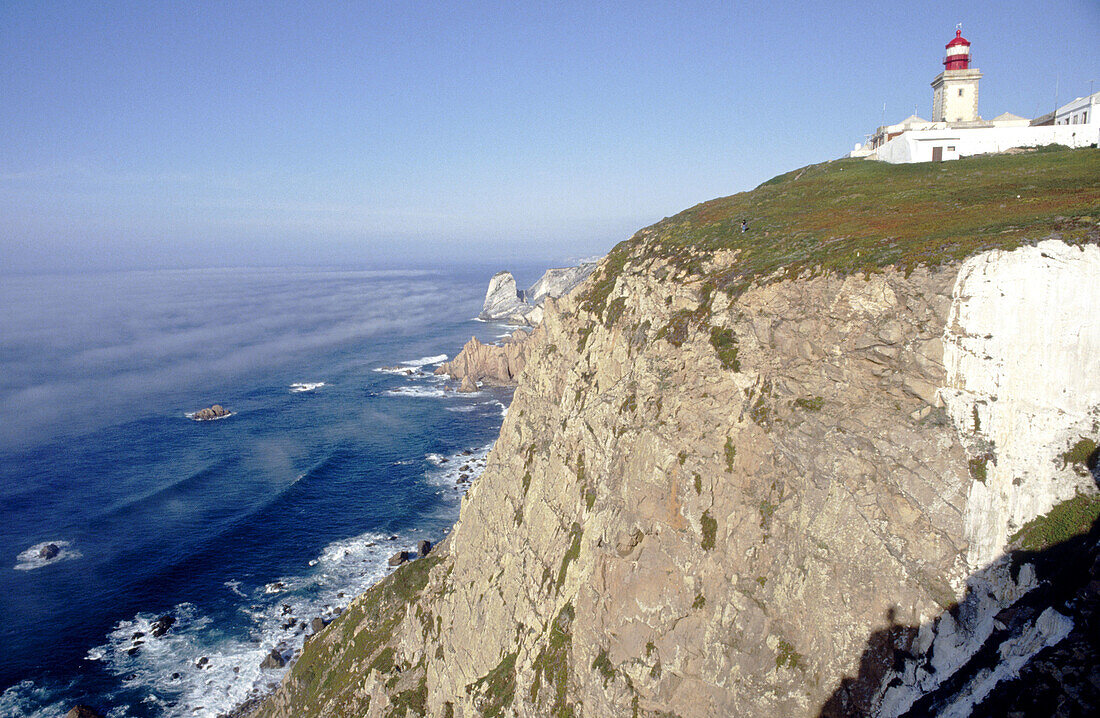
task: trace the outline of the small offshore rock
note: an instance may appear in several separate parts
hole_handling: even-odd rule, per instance
[[[427,540],[420,540],[417,547],[417,552],[420,557],[426,556],[430,553],[432,546],[431,542]]]
[[[323,630],[326,624],[324,620],[320,617],[316,617],[310,622],[310,626],[314,633],[318,633]]]
[[[409,556],[407,551],[402,550],[396,553],[388,559],[388,566],[395,567],[404,563],[408,560]]]
[[[38,557],[45,560],[51,560],[60,554],[60,549],[55,543],[49,543],[39,548]]]
[[[195,664],[197,668],[201,669],[205,667],[209,664],[209,658],[205,656],[201,656]]]
[[[196,421],[209,421],[227,416],[230,412],[219,404],[215,404],[210,407],[198,411],[192,414],[191,418]]]
[[[173,616],[166,614],[158,618],[153,624],[151,630],[152,637],[163,637],[171,627],[176,622]]]
[[[89,706],[82,704],[78,704],[71,709],[66,713],[64,718],[104,718],[101,714]]]
[[[273,648],[260,665],[261,669],[277,669],[285,667],[285,662],[280,653]]]

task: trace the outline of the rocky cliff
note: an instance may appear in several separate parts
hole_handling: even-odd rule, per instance
[[[487,345],[482,343],[475,337],[471,337],[457,356],[452,361],[441,364],[434,373],[440,375],[446,375],[453,379],[461,381],[468,378],[473,382],[486,382],[496,385],[514,385],[526,363],[530,334],[522,329],[517,329],[498,345]]]
[[[499,272],[490,279],[482,309],[479,318],[485,320],[503,320],[517,325],[536,326],[543,320],[543,302],[548,298],[558,298],[570,292],[592,273],[598,265],[594,262],[585,262],[573,267],[548,269],[527,291],[518,291],[514,276],[508,271]]]
[[[747,716],[1032,714],[1026,688],[994,692],[1033,675],[1074,715],[1091,709],[1088,687],[1100,685],[1091,612],[1100,589],[1094,522],[1100,510],[1093,474],[1100,428],[1100,322],[1090,320],[1100,298],[1100,151],[1083,150],[902,167],[843,161],[783,175],[752,192],[706,203],[644,230],[614,249],[578,293],[546,302],[545,318],[529,340],[518,388],[485,472],[467,494],[452,534],[430,555],[397,570],[308,643],[297,664],[258,715],[471,716]],[[747,215],[755,232],[736,229]]]

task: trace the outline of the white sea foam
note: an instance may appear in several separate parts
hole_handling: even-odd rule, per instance
[[[425,357],[418,359],[403,361],[400,363],[405,366],[416,367],[421,367],[441,363],[447,361],[449,355],[445,354],[441,354],[433,356]]]
[[[422,534],[370,532],[328,543],[300,575],[285,576],[271,582],[247,587],[241,580],[227,580],[224,586],[241,599],[238,611],[249,620],[246,631],[228,635],[190,603],[179,604],[168,612],[176,621],[162,637],[151,635],[158,614],[144,612],[117,624],[103,644],[90,649],[85,657],[117,676],[124,687],[138,690],[166,718],[216,718],[249,699],[274,689],[299,654],[313,618],[320,617],[327,621],[340,614],[349,602],[388,573],[387,558],[400,549],[411,551]],[[492,444],[444,455],[433,453],[424,457],[431,466],[424,474],[425,481],[458,489],[450,494],[457,497],[483,472]],[[287,661],[287,667],[275,670],[259,668],[273,648]],[[54,715],[57,711],[28,714],[10,711],[11,715],[36,718]],[[0,708],[8,697],[7,693],[0,697]]]
[[[392,366],[385,366],[373,369],[375,372],[398,375],[413,377],[424,373],[412,367]]]
[[[301,382],[299,383],[294,383],[290,385],[290,391],[294,393],[309,392],[313,391],[326,385],[325,382]]]
[[[447,411],[458,413],[468,413],[472,412],[476,410],[478,405],[476,404],[468,404],[466,405],[457,406],[451,407],[446,407]]]
[[[82,558],[82,554],[77,550],[73,549],[70,542],[61,540],[41,542],[30,547],[19,554],[14,569],[25,571],[37,569],[66,560]],[[48,559],[40,557],[39,552],[48,544],[53,544],[59,549],[59,553],[52,558]]]
[[[482,447],[455,453],[447,457],[443,457],[438,454],[428,454],[426,458],[428,462],[439,468],[426,474],[426,479],[431,483],[442,486],[453,487],[461,492],[465,492],[469,487],[481,474],[485,468],[488,456],[492,448],[493,442]]]
[[[414,386],[398,387],[383,393],[387,396],[402,396],[420,398],[443,398],[454,392],[446,392],[442,388],[418,386]]]
[[[65,686],[52,686],[43,681],[24,680],[9,687],[0,694],[0,716],[7,718],[56,718],[65,714],[72,706],[72,701],[65,698],[57,698],[71,692],[72,684]]]
[[[179,604],[168,613],[177,620],[162,637],[151,636],[156,614],[139,612],[133,619],[119,622],[103,644],[90,650],[85,658],[101,662],[107,670],[121,678],[123,686],[147,691],[145,700],[161,707],[165,717],[199,716],[213,718],[274,687],[288,669],[260,669],[260,665],[273,648],[291,665],[299,654],[312,619],[320,617],[327,621],[337,616],[354,597],[378,581],[387,572],[386,559],[398,549],[410,550],[418,536],[404,535],[391,540],[390,535],[370,532],[328,544],[309,564],[315,568],[300,576],[288,577],[247,590],[237,580],[224,584],[244,600],[238,610],[250,620],[247,635],[226,637],[222,631],[212,630],[212,622],[191,604]]]

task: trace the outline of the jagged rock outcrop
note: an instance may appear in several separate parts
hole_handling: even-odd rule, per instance
[[[514,385],[526,362],[530,335],[527,330],[517,329],[499,345],[483,344],[476,337],[472,337],[454,359],[439,366],[433,373],[446,376],[464,383],[468,391],[477,391],[476,382],[485,382],[495,385]]]
[[[479,318],[487,320],[503,319],[520,312],[525,307],[525,303],[512,274],[506,271],[501,271],[494,275],[490,280],[481,312]]]
[[[1083,537],[1100,509],[1087,469],[1095,467],[1100,418],[1100,381],[1085,307],[1100,306],[1100,286],[1092,278],[1100,235],[1091,219],[1073,225],[1075,247],[1057,240],[990,251],[984,235],[944,261],[895,266],[901,245],[881,240],[871,270],[856,250],[841,271],[815,271],[801,238],[735,246],[682,251],[672,242],[691,222],[677,216],[617,247],[579,292],[547,304],[545,319],[531,335],[515,395],[484,473],[464,497],[459,521],[446,541],[360,597],[311,644],[258,715],[603,716],[715,716],[919,715],[923,707],[942,706],[952,715],[990,704],[992,689],[1024,671],[1055,691],[1100,684],[1096,664],[1059,671],[1056,651],[1089,662],[1087,598],[1100,590],[1089,571],[1095,560],[1096,534]],[[1077,567],[1066,583],[1050,567]],[[822,251],[822,261],[838,261],[835,246]],[[1059,380],[1026,380],[1036,370]],[[1100,177],[1087,190],[1100,197]]]
[[[478,318],[485,320],[501,320],[520,325],[537,326],[543,319],[543,303],[548,298],[558,298],[570,292],[592,273],[597,265],[595,262],[584,262],[574,267],[548,269],[526,292],[518,290],[514,277],[510,272],[502,271],[493,276],[490,280],[482,310]]]

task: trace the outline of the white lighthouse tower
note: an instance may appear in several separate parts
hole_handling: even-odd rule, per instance
[[[946,46],[946,56],[943,62],[945,68],[931,83],[933,90],[933,106],[932,121],[954,123],[979,121],[978,110],[978,86],[982,73],[976,68],[970,68],[970,42],[961,36],[961,28],[957,28],[955,37]]]

